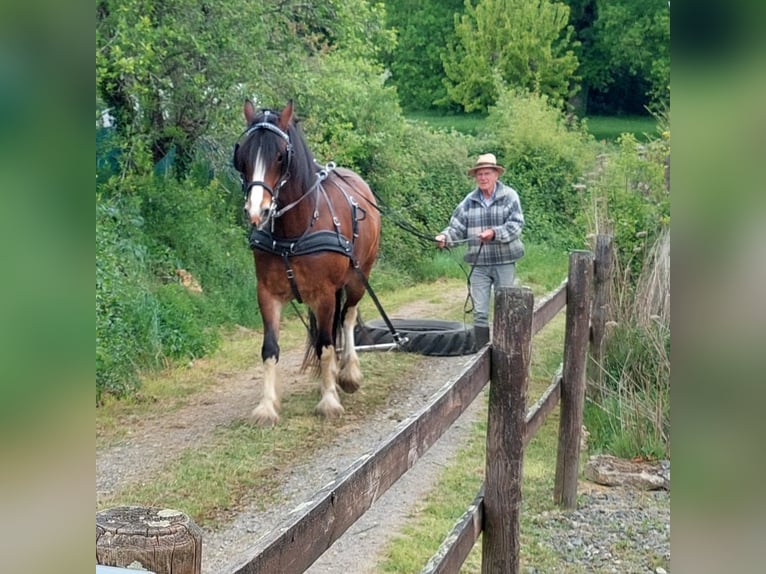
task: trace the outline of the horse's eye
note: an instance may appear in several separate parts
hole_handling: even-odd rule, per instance
[[[280,153],[278,153],[276,159],[277,163],[281,163],[280,164],[283,162],[284,154]]]

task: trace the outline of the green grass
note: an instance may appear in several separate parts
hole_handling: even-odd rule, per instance
[[[649,136],[656,136],[656,129],[657,125],[655,117],[648,116],[587,116],[586,121],[588,132],[598,140],[616,142],[620,135],[624,133],[633,133],[638,141],[647,141]],[[478,113],[445,115],[441,112],[431,111],[406,112],[407,120],[421,121],[436,129],[454,130],[469,135],[477,135],[482,131],[487,115]]]
[[[657,123],[654,117],[650,116],[587,116],[586,121],[588,132],[598,140],[604,140],[612,142],[616,142],[620,135],[624,133],[630,133],[635,135],[637,141],[648,141],[649,137],[656,136]]]
[[[432,111],[418,111],[416,112],[406,112],[405,115],[408,120],[419,121],[423,122],[435,129],[449,130],[453,129],[459,132],[469,135],[476,135],[481,131],[486,119],[486,114],[479,113],[461,114],[454,114],[446,115],[442,112]]]

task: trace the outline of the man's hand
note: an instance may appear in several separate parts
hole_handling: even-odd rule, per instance
[[[439,234],[434,238],[439,248],[443,248],[446,247],[446,236],[443,234]]]
[[[488,242],[493,240],[495,236],[495,232],[493,228],[488,228],[480,233],[478,237],[479,237],[480,241],[484,242]]]

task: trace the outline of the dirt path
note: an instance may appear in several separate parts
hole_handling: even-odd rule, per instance
[[[291,511],[345,471],[358,458],[371,451],[394,431],[399,422],[424,407],[435,392],[456,375],[471,357],[443,357],[422,357],[407,390],[392,398],[386,406],[354,430],[352,441],[346,433],[328,447],[320,450],[309,461],[294,468],[282,479],[281,502],[265,511],[258,511],[255,504],[245,508],[226,526],[215,531],[205,529],[203,541],[203,574],[225,572],[248,556],[248,551],[258,539],[280,525]],[[215,429],[234,420],[246,418],[257,402],[261,366],[257,364],[247,371],[231,375],[220,374],[215,388],[197,397],[187,406],[169,416],[134,421],[121,445],[97,451],[97,498],[101,499],[130,483],[151,480],[163,465],[179,456],[186,449],[203,444]],[[473,421],[480,413],[481,401],[476,401],[445,436],[340,539],[308,572],[317,574],[374,572],[378,554],[391,536],[401,528],[408,515],[431,487],[449,458],[459,449]],[[299,372],[303,349],[284,351],[279,364],[291,384],[283,390],[287,394],[316,384],[310,377]],[[396,309],[396,317],[431,318],[440,316],[440,304],[419,303]],[[464,287],[442,297],[453,306],[460,304],[465,295]]]

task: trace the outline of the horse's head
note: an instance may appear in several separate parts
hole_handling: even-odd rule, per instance
[[[244,209],[252,225],[259,226],[266,222],[276,211],[279,192],[289,178],[293,147],[290,137],[290,127],[293,120],[293,105],[291,100],[280,114],[270,110],[256,111],[251,101],[245,100],[244,113],[248,128],[234,148],[233,164],[241,176],[245,202]]]

